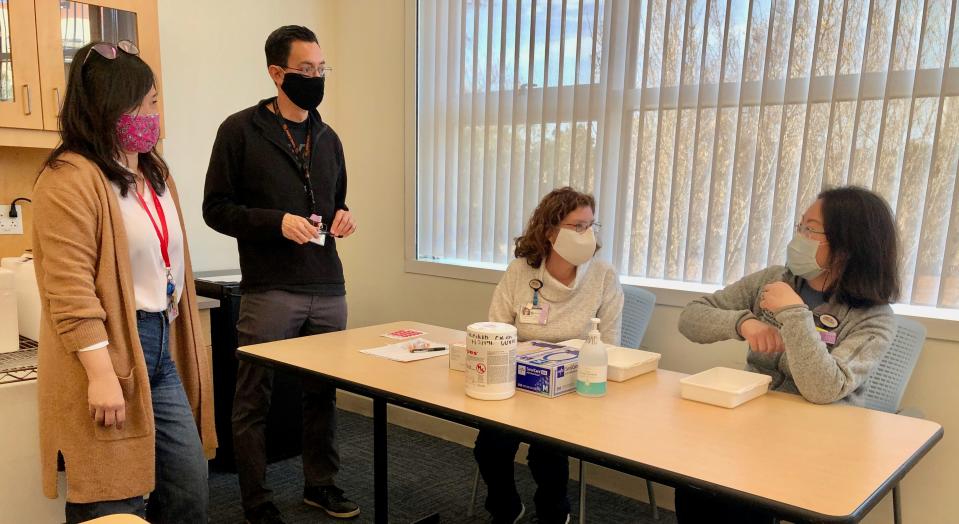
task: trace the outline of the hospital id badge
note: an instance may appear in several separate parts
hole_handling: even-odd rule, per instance
[[[169,300],[168,305],[166,310],[168,322],[172,324],[179,314],[178,305],[171,300]]]
[[[822,342],[828,345],[835,345],[838,337],[836,332],[828,331],[817,327],[816,328]]]
[[[326,230],[326,226],[322,222],[322,217],[315,214],[313,214],[308,218],[313,226],[318,228],[319,232],[315,238],[309,240],[309,242],[321,246],[325,246]]]
[[[533,305],[532,303],[528,303],[521,308],[519,320],[521,324],[531,324],[546,325],[548,321],[549,304]]]

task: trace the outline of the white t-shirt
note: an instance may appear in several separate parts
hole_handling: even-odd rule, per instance
[[[137,311],[160,312],[167,310],[167,273],[162,255],[159,238],[151,220],[141,205],[133,187],[128,191],[126,197],[122,197],[118,186],[111,184],[117,195],[126,234],[133,278],[135,302]],[[178,213],[170,191],[167,189],[158,197],[165,215],[169,236],[169,245],[168,249],[171,265],[171,271],[176,287],[174,299],[178,303],[184,287],[184,268],[183,237]],[[143,200],[162,232],[162,226],[150,190],[145,188]]]
[[[133,278],[136,310],[155,313],[167,310],[167,274],[158,236],[153,224],[141,205],[133,187],[128,191],[126,197],[121,196],[120,188],[115,184],[110,184],[117,196],[128,245],[128,250]],[[171,264],[171,273],[175,283],[175,302],[178,303],[182,293],[185,279],[183,245],[183,236],[176,207],[169,190],[165,190],[158,198],[164,211],[169,235],[168,252]],[[162,225],[150,191],[146,188],[143,200],[162,232]],[[90,351],[107,347],[109,341],[101,341],[78,351]]]

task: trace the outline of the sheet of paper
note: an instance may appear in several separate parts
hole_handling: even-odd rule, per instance
[[[449,354],[449,348],[448,344],[442,344],[418,338],[408,341],[369,349],[361,350],[361,352],[367,354],[400,362],[409,362],[437,357]],[[440,351],[416,352],[411,352],[410,347],[441,347],[447,348]]]

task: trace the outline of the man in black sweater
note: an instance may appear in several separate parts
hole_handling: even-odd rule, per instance
[[[316,109],[322,99],[327,65],[314,33],[303,26],[283,26],[269,35],[265,47],[269,74],[277,87],[278,95],[228,117],[219,127],[207,172],[203,210],[204,219],[214,230],[238,239],[243,291],[237,328],[239,346],[255,344],[345,329],[347,316],[343,270],[336,249],[336,239],[350,236],[357,228],[345,202],[347,183],[343,148],[335,132],[322,121]],[[270,406],[273,380],[273,370],[239,361],[232,417],[235,456],[245,516],[248,523],[283,523],[266,482],[265,425]],[[304,380],[303,417],[304,503],[321,508],[332,517],[347,518],[359,515],[359,508],[333,483],[340,464],[335,439],[335,389],[327,383]]]

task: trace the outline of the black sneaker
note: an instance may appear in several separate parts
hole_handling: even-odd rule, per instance
[[[247,524],[285,524],[278,509],[272,502],[267,502],[249,510],[244,512]]]
[[[360,512],[358,505],[344,496],[344,491],[334,486],[322,486],[318,487],[308,487],[304,489],[304,503],[322,509],[330,516],[336,518],[350,518],[358,516]]]

